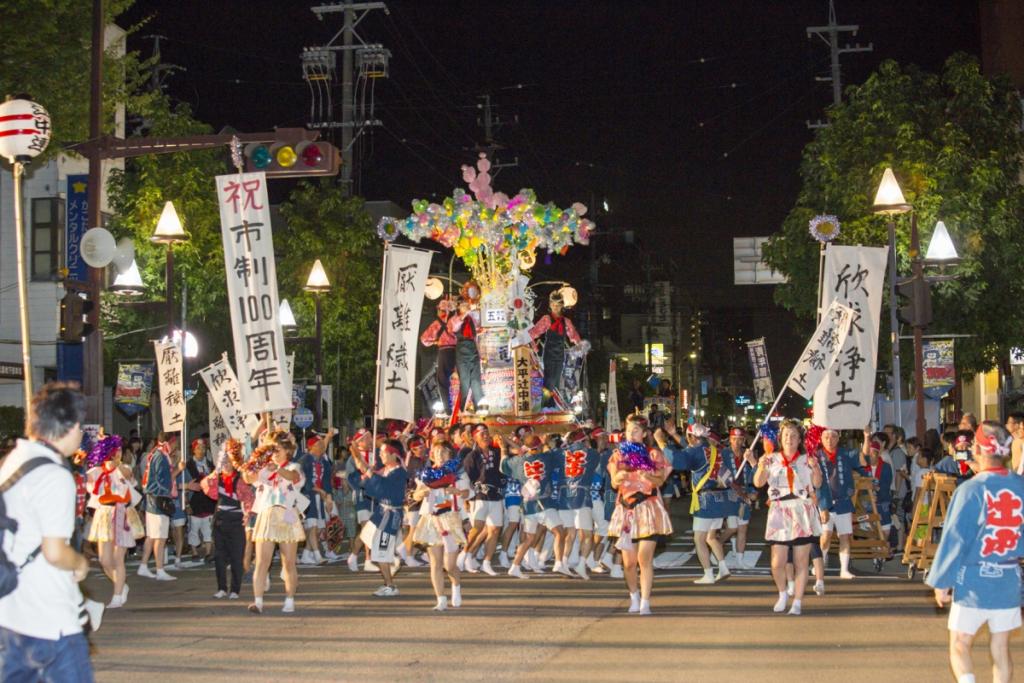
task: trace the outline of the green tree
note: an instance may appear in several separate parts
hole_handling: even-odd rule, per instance
[[[847,101],[829,111],[830,127],[820,129],[804,151],[800,170],[803,186],[781,229],[764,248],[766,262],[790,279],[775,289],[775,301],[805,317],[814,316],[818,273],[818,245],[808,234],[808,220],[818,213],[836,214],[843,225],[839,243],[884,246],[888,240],[885,218],[871,214],[872,198],[885,166],[893,166],[907,200],[914,206],[924,246],[937,220],[944,220],[963,260],[955,270],[958,280],[932,286],[935,319],[929,332],[972,333],[976,338],[957,347],[957,368],[966,371],[989,369],[1024,340],[1024,321],[1017,308],[1024,290],[1021,276],[1020,229],[1024,215],[1024,189],[1021,185],[1023,143],[1021,101],[1007,79],[983,77],[976,59],[958,53],[948,59],[940,76],[887,61],[862,85],[847,89]],[[897,250],[900,273],[909,274],[909,218],[897,217]],[[880,339],[887,338],[888,316],[884,316]]]
[[[281,297],[289,299],[301,334],[312,337],[314,330],[314,304],[312,295],[302,291],[314,260],[320,258],[330,282],[331,290],[322,296],[324,363],[324,382],[334,384],[335,415],[357,417],[372,406],[377,348],[377,310],[379,297],[382,245],[376,236],[371,218],[360,197],[347,197],[332,179],[299,183],[280,209],[287,227],[275,244],[279,255],[277,270]],[[297,350],[296,377],[313,377],[314,369],[312,348]]]
[[[88,139],[90,95],[90,58],[92,3],[81,0],[23,0],[3,3],[3,19],[0,23],[0,95],[29,94],[51,113],[54,137],[40,161],[59,153],[63,144]],[[146,77],[146,63],[134,52],[118,57],[118,45],[111,45],[104,55],[104,131],[113,131],[114,114],[118,105],[126,103],[142,90],[138,89]],[[133,4],[134,0],[107,0],[105,7],[108,24]]]

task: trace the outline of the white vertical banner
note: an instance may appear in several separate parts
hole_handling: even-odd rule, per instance
[[[848,338],[854,310],[837,302],[833,301],[822,317],[814,333],[802,353],[787,382],[787,387],[798,393],[805,398],[811,398],[838,358]]]
[[[258,418],[254,415],[245,415],[242,403],[238,379],[225,353],[221,359],[200,370],[199,373],[209,391],[209,401],[215,405],[230,435],[237,440],[242,440],[258,424]]]
[[[888,255],[888,247],[862,247],[829,245],[825,254],[822,305],[826,310],[834,301],[853,309],[849,335],[833,367],[814,395],[814,423],[837,429],[861,429],[870,422],[874,392],[877,362],[878,335]]]
[[[231,435],[215,401],[212,396],[208,398],[208,421],[210,437],[210,448],[216,465],[216,458],[224,444]]]
[[[607,398],[606,413],[604,427],[607,432],[621,427],[621,421],[617,399],[617,380],[616,376],[617,372],[616,360],[613,357],[609,362],[609,377],[607,387]]]
[[[765,339],[763,337],[746,342],[753,380],[754,394],[754,403],[771,403],[774,399],[774,392],[766,350]]]
[[[286,354],[286,383],[291,401],[289,409],[273,410],[272,421],[277,429],[286,430],[290,429],[293,411],[295,407],[294,394],[292,390],[294,378],[294,369],[295,353]]]
[[[185,400],[183,392],[183,374],[182,355],[178,344],[173,341],[153,341],[156,356],[163,431],[172,432],[180,431],[185,423]]]
[[[382,289],[377,388],[377,418],[382,419],[396,419],[410,422],[414,421],[415,379],[415,368],[420,319],[424,297],[423,290],[429,269],[432,252],[408,247],[389,245],[386,249]]]
[[[278,315],[279,301],[270,212],[265,173],[248,173],[216,176],[226,271],[228,298],[232,324],[242,412],[248,414],[291,408],[291,390],[286,376],[284,339]]]

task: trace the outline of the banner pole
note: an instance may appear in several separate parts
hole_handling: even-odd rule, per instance
[[[372,421],[371,463],[375,465],[377,456],[376,448],[377,424],[378,420],[380,395],[379,396],[380,386],[381,354],[383,335],[383,307],[387,273],[387,267],[389,248],[389,243],[385,242],[383,250],[380,295],[378,309],[378,330],[377,349],[375,367],[375,384],[374,405]]]

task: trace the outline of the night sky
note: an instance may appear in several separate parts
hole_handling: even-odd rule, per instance
[[[805,26],[827,24],[827,0],[662,2],[387,2],[391,13],[373,12],[357,29],[367,42],[379,42],[392,51],[389,79],[375,82],[376,115],[385,125],[366,134],[357,188],[366,199],[389,199],[407,207],[412,197],[444,197],[461,182],[459,165],[474,161],[473,145],[483,143],[483,129],[477,126],[479,95],[489,94],[504,125],[496,131],[503,163],[518,158],[519,167],[501,170],[494,186],[510,194],[527,185],[561,206],[607,198],[612,214],[598,217],[599,229],[635,230],[649,250],[673,257],[675,280],[699,306],[712,307],[739,300],[768,308],[770,287],[732,288],[732,236],[771,235],[778,227],[797,196],[799,154],[811,135],[804,122],[821,118],[831,101],[831,86],[814,78],[828,73],[829,48],[817,38],[807,39]],[[187,68],[166,78],[168,91],[216,129],[227,124],[243,132],[306,124],[311,99],[298,60],[302,47],[325,43],[341,26],[341,13],[318,20],[306,3],[293,0],[219,0],[212,2],[142,0],[120,23],[126,25],[151,16],[129,45],[149,55],[154,32],[163,35],[162,61]],[[843,85],[861,83],[882,60],[891,58],[936,71],[955,50],[979,54],[978,2],[929,0],[836,0],[838,22],[862,27],[852,42],[873,43],[874,52],[842,55]]]

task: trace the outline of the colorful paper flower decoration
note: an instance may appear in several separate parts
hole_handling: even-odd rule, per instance
[[[809,221],[809,231],[812,237],[822,243],[828,243],[835,239],[840,233],[840,223],[837,217],[833,215],[818,215]]]

